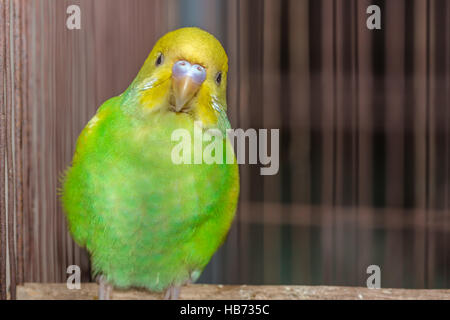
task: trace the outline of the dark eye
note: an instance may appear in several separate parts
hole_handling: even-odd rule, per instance
[[[222,80],[222,72],[218,72],[216,76],[216,80],[215,80],[218,85],[220,85]]]
[[[155,65],[158,66],[162,64],[164,60],[164,58],[162,54],[163,53],[159,53],[159,54],[156,60]]]

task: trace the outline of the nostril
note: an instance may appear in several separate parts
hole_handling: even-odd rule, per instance
[[[194,81],[198,83],[202,83],[206,78],[206,72],[205,68],[199,65],[194,65],[192,69],[192,77]]]
[[[172,72],[173,70],[173,75],[177,77],[181,77],[187,74],[188,73],[191,66],[190,65],[187,61],[182,60],[177,62],[176,62],[173,66]]]
[[[173,76],[177,78],[181,78],[187,76],[191,77],[192,80],[197,83],[200,84],[206,79],[206,69],[200,65],[196,64],[195,65],[191,65],[188,61],[182,60],[176,62],[173,66],[172,72]]]

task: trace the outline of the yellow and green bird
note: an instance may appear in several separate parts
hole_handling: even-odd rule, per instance
[[[62,193],[62,200],[71,233],[76,242],[90,251],[93,270],[100,278],[100,298],[109,298],[111,287],[139,287],[158,292],[166,290],[166,298],[177,298],[180,286],[197,279],[227,235],[235,213],[239,191],[239,174],[232,146],[225,133],[230,126],[226,113],[227,109],[226,96],[228,58],[219,41],[209,33],[198,28],[183,28],[168,33],[157,42],[134,81],[122,94],[106,101],[88,123],[78,138],[72,164],[64,178]],[[195,164],[172,162],[172,150],[180,141],[173,141],[172,134],[178,128],[190,133],[192,141],[189,145],[194,155],[194,129],[204,133],[216,129],[223,133],[223,161]],[[232,153],[232,163],[224,159]]]

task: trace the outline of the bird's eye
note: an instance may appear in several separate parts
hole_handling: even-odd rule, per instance
[[[216,76],[216,80],[215,80],[218,85],[220,85],[222,80],[222,72],[218,72]]]
[[[164,59],[162,52],[161,54],[160,52],[156,60],[155,65],[158,66],[162,64]]]

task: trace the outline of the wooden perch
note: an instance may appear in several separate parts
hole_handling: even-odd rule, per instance
[[[358,287],[309,286],[258,286],[236,285],[212,285],[194,284],[182,288],[180,298],[187,300],[201,300],[224,299],[237,300],[270,299],[293,300],[291,299],[310,300],[324,299],[328,300],[341,299],[349,300],[400,299],[441,299],[450,300],[450,290],[421,290],[399,289],[370,289]],[[27,283],[17,287],[17,298],[27,300],[93,300],[98,299],[98,285],[94,283],[81,283],[81,289],[68,290],[65,283],[48,284],[44,283]],[[112,300],[143,300],[162,299],[162,294],[149,293],[143,290],[116,290],[112,294]]]

